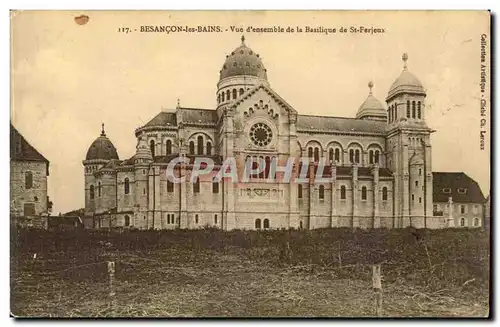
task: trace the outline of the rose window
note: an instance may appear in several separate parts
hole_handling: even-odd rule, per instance
[[[271,142],[272,138],[272,131],[270,127],[263,123],[255,123],[250,129],[250,138],[255,145],[262,147],[266,146]]]

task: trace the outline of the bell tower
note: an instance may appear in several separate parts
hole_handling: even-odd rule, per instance
[[[411,226],[418,228],[424,228],[429,226],[429,218],[433,217],[432,200],[432,169],[430,135],[433,131],[427,125],[425,119],[425,104],[426,92],[419,79],[408,70],[408,56],[405,52],[402,57],[403,63],[403,69],[400,75],[392,85],[386,98],[388,109],[388,131],[386,141],[386,161],[394,176],[394,227],[402,228]]]

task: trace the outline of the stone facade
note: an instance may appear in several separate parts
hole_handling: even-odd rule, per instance
[[[132,158],[120,160],[111,142],[104,133],[93,143],[83,163],[85,170],[85,213],[96,220],[95,226],[128,226],[159,229],[215,227],[226,229],[354,227],[369,228],[437,227],[442,217],[433,217],[433,184],[430,130],[425,121],[425,91],[418,79],[407,70],[405,55],[403,70],[390,89],[384,106],[372,95],[373,82],[369,84],[369,94],[353,118],[301,115],[274,91],[267,80],[267,72],[260,58],[243,42],[228,56],[222,68],[217,88],[215,109],[186,108],[178,104],[175,110],[161,112],[145,125],[136,129],[137,151]],[[278,161],[284,167],[289,158],[296,158],[293,167],[294,178],[300,171],[298,157],[307,157],[310,162],[309,171],[310,181],[306,183],[267,181],[268,169],[246,182],[232,183],[228,178],[214,184],[213,179],[225,159],[234,158],[241,179],[247,158],[261,158],[266,162]],[[200,183],[169,183],[166,171],[169,163],[177,157],[189,159],[189,163],[176,165],[175,175],[189,177],[195,160],[201,157],[211,158],[215,163],[215,172],[198,177]],[[322,159],[326,162],[328,183],[315,183],[314,172]]]
[[[29,216],[48,215],[49,203],[47,193],[47,179],[49,172],[49,162],[36,149],[32,147],[18,131],[11,125],[11,145],[10,150],[11,154],[10,167],[10,214],[14,216]]]

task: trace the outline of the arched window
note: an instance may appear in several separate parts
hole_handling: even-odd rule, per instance
[[[361,199],[363,200],[367,200],[367,190],[366,186],[363,186],[361,190]]]
[[[268,156],[266,156],[265,159],[265,168],[264,170],[266,180],[268,177],[269,179],[269,175],[271,164],[271,158]]]
[[[258,178],[263,179],[264,179],[265,173],[265,168],[264,166],[264,170],[261,170],[258,175]],[[259,170],[263,167],[261,167],[263,160],[264,162],[264,157],[260,156],[258,160]]]
[[[374,163],[374,155],[373,150],[369,150],[369,163],[372,164]]]
[[[346,198],[346,187],[343,185],[342,184],[340,191],[340,199],[345,200]]]
[[[155,144],[154,140],[151,140],[150,143],[150,150],[153,157],[155,156]]]
[[[31,189],[33,186],[33,175],[31,171],[26,171],[25,174],[25,189]]]
[[[229,102],[230,98],[230,92],[228,89],[226,92],[226,98]]]
[[[261,227],[261,218],[260,220],[259,218],[255,220],[255,227],[256,229],[260,229]]]
[[[198,155],[202,155],[203,153],[203,138],[202,136],[198,136],[197,141],[197,153]]]
[[[258,164],[259,166],[258,158],[254,157],[251,157],[251,163],[252,171],[255,173],[252,173],[251,178],[258,178],[259,176],[259,174],[257,172]]]
[[[168,193],[172,193],[174,190],[174,185],[172,181],[168,180],[167,181],[167,191]]]
[[[95,195],[94,190],[94,185],[90,185],[89,191],[90,199],[94,199]]]
[[[393,120],[396,121],[397,119],[397,102],[394,106],[394,113]]]
[[[474,218],[474,226],[477,226],[475,227],[479,226],[479,218]]]
[[[325,186],[321,185],[319,187],[319,199],[323,200],[324,198],[324,187]]]
[[[236,99],[237,97],[237,90],[235,89],[233,89],[232,92],[233,99]]]
[[[349,154],[350,162],[353,163],[354,163],[354,150],[352,149],[349,150]]]
[[[190,154],[194,154],[195,150],[195,148],[194,141],[190,141],[189,146],[189,150]]]
[[[129,178],[125,178],[124,183],[124,194],[128,194],[130,193],[130,189]]]
[[[302,196],[302,194],[303,190],[302,185],[299,184],[298,187],[298,198],[301,199],[302,199],[303,194]]]
[[[217,102],[220,103],[221,101],[221,99],[220,92],[217,97]]]
[[[196,193],[200,193],[200,182],[198,177],[197,176],[195,183],[193,185],[193,192]]]
[[[383,201],[387,201],[388,199],[388,191],[387,187],[383,187],[382,190],[382,199]]]
[[[460,221],[460,226],[464,227],[465,225],[465,218],[461,218]]]
[[[414,194],[412,194],[411,197],[412,202],[414,202],[415,198]]]
[[[101,191],[102,187],[101,186],[101,182],[98,182],[98,188],[97,186],[98,190],[98,197],[101,197]]]
[[[374,161],[375,163],[379,163],[380,157],[380,152],[377,150],[375,150],[374,155]]]
[[[337,147],[335,150],[335,161],[340,162],[340,151]]]
[[[240,96],[243,95],[244,91],[244,89],[242,88],[239,89],[239,94]]]
[[[199,222],[199,215],[197,214],[195,214],[195,223],[198,224]]]
[[[356,149],[355,154],[355,161],[356,163],[360,163],[360,150],[358,149]]]
[[[299,229],[302,229],[303,227],[303,223],[301,220],[299,223]]]
[[[264,218],[263,224],[263,228],[266,229],[270,227],[269,221],[270,220],[266,218],[265,220]]]
[[[308,149],[308,157],[311,158],[313,157],[313,149],[314,148],[310,147]]]
[[[329,161],[333,161],[334,159],[334,150],[335,149],[331,148],[329,150]]]
[[[314,149],[314,161],[317,162],[319,161],[319,149],[320,148],[316,147]]]
[[[130,226],[130,217],[127,215],[125,215],[124,220],[124,226]]]
[[[407,99],[407,118],[411,118],[410,103],[409,99],[408,101]]]
[[[421,103],[422,102],[418,101],[417,106],[417,115],[418,119],[421,119]]]
[[[214,179],[212,182],[212,191],[214,194],[218,194],[219,192],[219,182]]]
[[[388,121],[389,123],[392,122],[391,115],[392,117],[392,108],[393,107],[389,106],[387,111],[388,117]]]
[[[214,214],[214,224],[217,225],[218,223],[218,215],[216,214]]]
[[[225,100],[225,93],[223,92],[221,92],[221,101],[224,102]]]
[[[412,101],[412,118],[416,118],[416,105],[415,101]]]
[[[207,142],[206,149],[207,155],[211,155],[212,150],[212,146],[211,142]]]
[[[166,155],[170,155],[172,152],[172,142],[171,140],[167,140],[166,145]]]

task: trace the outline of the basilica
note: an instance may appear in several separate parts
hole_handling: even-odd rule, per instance
[[[300,108],[293,108],[273,90],[267,79],[268,72],[258,53],[248,47],[243,36],[241,44],[227,55],[221,67],[215,98],[216,108],[189,108],[179,105],[173,110],[162,110],[147,123],[134,131],[137,139],[136,154],[130,158],[121,159],[103,127],[101,134],[91,145],[83,162],[85,177],[85,216],[92,221],[93,227],[123,227],[163,229],[217,227],[225,230],[238,229],[317,228],[336,227],[385,228],[440,228],[449,226],[449,216],[437,214],[433,199],[433,179],[430,136],[433,131],[426,124],[426,92],[420,81],[407,67],[408,56],[403,53],[402,70],[394,73],[395,80],[382,103],[373,95],[373,83],[369,81],[366,97],[352,117],[315,116],[300,113]],[[258,158],[267,163],[276,160],[284,163],[290,158],[309,157],[311,178],[320,160],[327,162],[325,173],[331,179],[329,183],[314,183],[314,177],[303,183],[277,181],[269,183],[267,166],[262,173],[252,175],[249,181],[235,183],[230,180],[215,180],[213,174],[202,175],[194,182],[172,183],[165,172],[169,162],[178,157],[188,158],[189,162],[176,166],[176,174],[188,175],[197,157],[211,158],[215,164],[214,175],[226,158],[234,158],[238,167],[243,166],[248,158]],[[300,170],[298,162],[294,167],[294,173]]]

